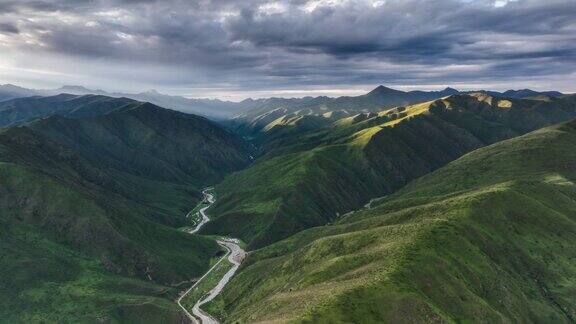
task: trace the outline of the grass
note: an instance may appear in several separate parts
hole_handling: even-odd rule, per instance
[[[223,193],[215,205],[213,212],[213,221],[208,224],[203,232],[237,237],[247,242],[250,249],[262,246],[311,226],[321,225],[336,218],[337,212],[353,208],[354,203],[362,203],[362,193],[368,194],[368,191],[378,189],[360,184],[364,178],[368,184],[372,174],[362,166],[363,162],[358,151],[341,146],[323,148],[316,150],[279,157],[262,163],[248,171],[234,174],[225,182],[217,187],[218,191]],[[357,201],[352,201],[349,192],[356,192]],[[234,192],[234,196],[226,196],[227,192]],[[343,189],[348,185],[349,191]],[[219,203],[222,198],[225,202]],[[338,173],[338,177],[332,176]],[[235,187],[241,183],[241,187]]]
[[[202,298],[206,296],[218,283],[223,276],[232,268],[232,264],[227,261],[227,254],[224,254],[223,256],[217,259],[211,272],[202,279],[195,288],[192,289],[181,302],[183,306],[190,310],[191,310],[196,303]],[[208,310],[206,307],[201,308],[206,311],[212,315],[216,315]]]
[[[127,202],[109,200],[106,207],[100,206],[90,197],[48,178],[12,164],[0,163],[0,178],[2,182],[1,215],[0,264],[5,272],[0,281],[0,304],[4,305],[0,311],[3,319],[11,319],[15,322],[42,319],[51,322],[67,322],[97,317],[122,318],[124,309],[143,308],[148,305],[148,310],[161,307],[167,318],[178,318],[178,309],[171,304],[176,292],[171,285],[204,273],[209,259],[218,250],[211,240],[188,235],[141,218],[136,212],[119,204]],[[28,209],[22,209],[17,205],[26,200]],[[109,209],[110,205],[121,210]]]
[[[202,275],[220,250],[212,238],[184,233],[175,228],[186,224],[185,215],[190,205],[198,201],[197,186],[205,181],[217,178],[243,156],[232,136],[204,119],[165,111],[159,108],[138,105],[124,112],[80,120],[52,117],[21,127],[0,130],[0,266],[4,271],[0,279],[0,321],[64,323],[79,322],[179,322],[182,315],[174,300],[183,284]],[[193,175],[204,170],[203,164],[214,168],[206,178],[198,178]],[[139,155],[136,160],[129,152],[144,152],[155,156],[149,159]],[[186,174],[185,181],[175,181],[174,175]],[[196,144],[203,145],[202,150],[194,150]],[[185,148],[179,140],[188,141]],[[210,154],[204,153],[212,147]]]
[[[224,320],[319,322],[573,322],[576,315],[574,234],[576,133],[574,123],[550,128],[482,149],[477,148],[574,116],[573,98],[500,101],[485,97],[460,95],[422,107],[391,111],[396,116],[367,116],[322,131],[301,130],[274,133],[279,147],[267,151],[253,167],[228,177],[217,189],[221,196],[211,213],[215,217],[204,232],[242,238],[253,251],[223,294],[206,307]],[[52,117],[26,126],[0,131],[0,263],[0,315],[5,322],[179,322],[182,315],[173,300],[191,278],[200,277],[221,252],[212,237],[190,235],[174,229],[187,223],[183,216],[189,205],[199,200],[196,189],[248,163],[237,141],[205,120],[140,104],[86,121]],[[372,209],[344,215],[375,197],[385,195]],[[197,293],[205,293],[226,268],[222,265]],[[392,193],[415,178],[419,178],[397,193]]]
[[[367,114],[361,118],[353,118],[328,129],[323,128],[315,132],[308,132],[271,142],[268,152],[249,168],[233,174],[217,186],[220,198],[214,207],[214,221],[206,226],[204,233],[237,236],[247,242],[249,249],[258,249],[310,227],[331,223],[341,215],[365,205],[372,198],[390,194],[417,178],[429,173],[473,150],[560,121],[576,116],[576,105],[571,97],[547,102],[532,100],[499,100],[484,96],[457,95],[439,100],[407,107],[400,107],[377,114]]]
[[[132,102],[108,113],[87,118],[68,118],[53,116],[26,125],[42,136],[71,148],[92,162],[142,178],[179,184],[193,185],[197,188],[220,181],[228,173],[245,167],[249,162],[248,153],[242,141],[204,118],[161,108],[148,103]]]
[[[98,264],[88,260],[76,259],[82,270],[75,279],[61,283],[47,282],[37,287],[23,291],[17,299],[3,300],[1,312],[3,316],[2,320],[8,322],[40,322],[49,323],[78,322],[90,322],[96,318],[102,321],[119,322],[125,322],[138,319],[150,321],[161,320],[175,321],[179,318],[178,310],[173,307],[171,300],[175,292],[172,288],[110,274]],[[17,312],[25,304],[25,313]]]
[[[374,208],[350,214],[330,225],[314,227],[252,253],[221,296],[213,302],[227,321],[251,322],[264,321],[318,323],[358,322],[369,323],[420,322],[531,322],[550,323],[573,322],[576,314],[576,254],[572,248],[576,242],[576,219],[573,212],[576,208],[576,168],[572,167],[576,159],[576,123],[572,122],[538,131],[474,151],[438,170],[413,182],[399,192],[379,200]]]

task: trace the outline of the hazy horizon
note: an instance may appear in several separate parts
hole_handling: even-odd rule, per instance
[[[60,85],[50,88],[37,88],[6,82],[0,81],[0,86],[6,85],[10,85],[32,90],[45,91],[52,91],[67,87],[79,87],[94,91],[102,91],[108,94],[139,94],[149,92],[156,92],[164,95],[179,96],[190,99],[199,99],[218,100],[236,102],[240,102],[244,100],[251,99],[278,98],[300,98],[309,96],[314,97],[324,96],[328,97],[351,96],[357,96],[366,94],[380,85],[369,86],[356,89],[322,89],[302,91],[296,90],[289,90],[272,92],[268,96],[266,91],[260,95],[250,96],[227,96],[219,97],[197,96],[159,91],[158,89],[143,89],[136,91],[121,91],[113,89],[109,90],[97,88],[91,88],[80,85],[72,85],[70,84]],[[396,90],[407,91],[440,91],[450,87],[460,91],[472,91],[481,90],[503,92],[509,90],[520,90],[527,89],[544,92],[547,91],[559,91],[569,95],[575,91],[562,91],[557,89],[539,88],[502,88],[498,89],[490,88],[460,88],[448,85],[446,86],[421,87],[413,86],[400,86],[394,87],[382,85]]]

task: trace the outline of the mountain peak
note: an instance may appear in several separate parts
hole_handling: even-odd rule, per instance
[[[103,95],[107,95],[109,94],[100,89],[95,89],[97,90],[87,88],[83,86],[75,85],[65,85],[55,90],[57,92],[69,93],[79,95],[96,94]]]
[[[392,93],[397,93],[402,91],[396,90],[388,87],[382,86],[384,85],[380,85],[368,93],[368,95],[380,95]]]
[[[456,89],[451,87],[447,87],[440,92],[443,92],[457,93],[460,92]]]
[[[0,88],[2,89],[9,90],[27,90],[27,89],[11,84],[0,84]]]
[[[60,90],[71,90],[84,91],[88,91],[90,90],[82,86],[74,85],[65,85],[61,87],[60,86]]]
[[[456,94],[461,93],[458,90],[450,87],[446,87],[446,88],[438,92],[440,94],[444,96],[447,96]]]

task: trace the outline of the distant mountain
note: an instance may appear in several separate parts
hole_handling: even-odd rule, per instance
[[[28,122],[32,120],[57,114],[57,115],[73,117],[86,117],[102,115],[119,108],[125,105],[135,103],[135,101],[127,98],[114,98],[98,95],[86,95],[80,96],[68,94],[60,94],[55,96],[41,97],[40,96],[19,98],[0,102],[0,127],[12,126]]]
[[[484,91],[488,94],[492,96],[508,98],[513,98],[520,99],[533,97],[544,96],[555,98],[558,98],[564,95],[563,93],[556,91],[544,91],[540,92],[529,89],[523,89],[521,90],[508,90],[504,92]]]
[[[33,96],[52,96],[60,94],[87,95],[99,95],[118,98],[129,98],[135,100],[153,103],[159,106],[184,112],[191,113],[217,119],[226,119],[238,114],[249,107],[253,101],[251,100],[246,100],[242,102],[236,102],[208,99],[193,99],[177,96],[164,95],[154,90],[138,93],[121,93],[119,92],[111,93],[101,90],[90,89],[80,86],[64,86],[60,88],[51,90],[36,90],[28,89],[6,84],[8,85],[0,85],[0,102],[12,99]]]
[[[52,96],[60,94],[86,95],[90,94],[121,98],[128,98],[140,101],[149,102],[167,108],[195,114],[219,120],[226,120],[236,116],[232,123],[233,127],[242,134],[251,135],[259,131],[275,119],[288,115],[323,114],[333,112],[340,114],[352,115],[357,112],[364,112],[377,111],[381,109],[427,101],[458,93],[458,90],[449,87],[440,91],[402,91],[389,88],[381,85],[364,95],[352,97],[346,96],[333,98],[324,96],[296,98],[282,98],[246,99],[240,102],[234,102],[215,99],[195,99],[178,96],[165,95],[153,90],[137,93],[125,93],[117,92],[111,93],[98,89],[89,89],[81,86],[67,85],[57,89],[45,90],[33,90],[7,84],[0,86],[0,102],[11,99],[32,96]],[[509,90],[505,92],[483,91],[488,95],[500,97],[521,98],[541,96],[560,97],[562,93],[555,91],[538,92],[528,89],[522,90]]]
[[[89,89],[85,87],[81,86],[71,85],[66,85],[59,88],[52,90],[44,90],[46,93],[51,94],[51,93],[58,94],[63,94],[86,95],[91,95],[89,94],[98,95],[108,95],[109,93],[103,90],[99,89]]]
[[[275,244],[252,252],[220,297],[202,309],[224,319],[240,322],[341,323],[548,323],[572,323],[576,312],[575,276],[576,214],[576,122],[572,121],[476,150],[413,182],[397,193],[373,202],[371,207],[336,219],[330,224],[305,230]],[[509,117],[521,115],[521,111],[491,109],[483,104],[466,107],[447,105],[419,122],[421,131],[417,131],[409,120],[403,123],[404,133],[396,148],[405,157],[404,164],[410,169],[410,149],[418,145],[421,153],[440,133],[455,144],[461,136],[469,137],[489,124],[479,119],[483,113],[489,120],[494,117],[493,131],[516,128],[496,116],[501,112]],[[462,126],[475,120],[481,122],[477,128],[453,129],[448,122],[458,120]],[[375,168],[386,169],[394,159],[393,155],[379,161]],[[434,145],[428,154],[451,154],[449,150],[435,151],[445,145]],[[356,187],[343,187],[351,196],[356,193]],[[297,204],[305,201],[294,197],[286,203]],[[447,124],[434,124],[437,117],[442,118]],[[316,171],[315,182],[324,175]],[[398,156],[397,168],[403,164]],[[441,111],[452,116],[442,117]],[[331,164],[325,163],[325,173]],[[284,229],[290,224],[283,220]],[[458,102],[470,99],[459,97]]]
[[[306,228],[332,222],[341,215],[366,203],[372,198],[392,193],[412,180],[424,175],[475,149],[549,125],[576,117],[576,97],[570,96],[548,100],[514,99],[495,98],[482,94],[456,94],[451,96],[419,104],[394,108],[377,113],[363,113],[338,120],[318,129],[293,133],[275,138],[253,165],[226,178],[217,188],[220,195],[214,207],[215,219],[205,227],[206,233],[229,235],[240,238],[249,243],[249,248],[256,249],[280,240]],[[284,127],[287,133],[294,126],[287,123]]]
[[[227,174],[244,167],[250,162],[249,153],[241,140],[205,118],[161,108],[152,104],[132,100],[97,96],[58,95],[51,97],[35,97],[9,104],[12,110],[34,110],[53,114],[19,126],[0,129],[0,267],[4,272],[0,279],[0,313],[4,322],[182,322],[183,315],[173,300],[191,279],[199,277],[208,269],[210,260],[220,252],[213,239],[184,233],[174,228],[191,224],[184,216],[199,202],[201,188],[220,180]]]
[[[217,119],[224,119],[229,118],[240,113],[247,106],[242,103],[209,99],[192,99],[179,96],[174,96],[162,94],[154,90],[138,93],[109,93],[102,90],[95,90],[89,89],[79,86],[65,86],[50,92],[55,93],[67,93],[79,95],[95,94],[116,97],[123,97],[155,104],[159,106],[184,112],[191,113]]]
[[[0,85],[0,102],[11,99],[39,95],[39,91],[24,88],[9,84]]]
[[[374,111],[378,111],[383,108],[387,108],[411,104],[426,101],[443,97],[458,93],[455,89],[449,88],[439,91],[409,91],[407,92],[393,89],[380,85],[365,95],[354,97],[343,97],[335,98],[328,106],[331,110],[342,109],[351,109],[354,111],[361,111],[365,112]]]
[[[333,114],[339,117],[353,115],[360,112],[372,112],[403,105],[407,105],[439,98],[458,93],[456,89],[448,88],[441,91],[412,91],[406,92],[385,87],[381,85],[364,95],[353,97],[346,96],[334,98],[326,97],[310,97],[294,99],[288,99],[274,98],[255,102],[252,108],[233,119],[230,124],[233,129],[241,134],[254,137],[269,125],[278,119],[296,116]]]

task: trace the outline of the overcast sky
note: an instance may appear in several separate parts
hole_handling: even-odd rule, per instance
[[[212,1],[174,0],[0,0],[0,82],[39,88],[48,88],[71,84],[116,91],[143,91],[153,88],[163,92],[194,97],[214,97],[237,99],[246,97],[359,94],[380,84],[403,89],[436,89],[450,86],[461,89],[501,89],[516,88],[555,89],[574,93],[576,77],[576,0],[355,0]]]

